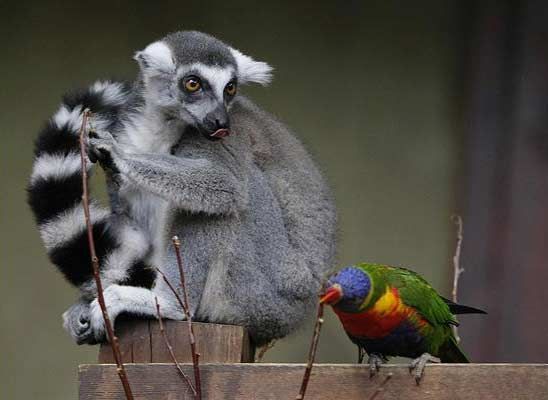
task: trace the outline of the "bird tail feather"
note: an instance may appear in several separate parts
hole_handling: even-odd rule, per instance
[[[454,338],[450,338],[441,348],[439,353],[441,361],[444,363],[469,363],[470,361],[464,353],[456,342]]]
[[[483,310],[476,308],[456,303],[449,299],[442,297],[444,301],[448,306],[451,312],[452,313],[457,315],[460,314],[487,314],[487,312]]]

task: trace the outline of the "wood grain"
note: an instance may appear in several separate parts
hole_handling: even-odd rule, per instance
[[[494,400],[548,399],[548,364],[447,364],[427,366],[421,386],[416,386],[405,365],[385,365],[378,376],[369,379],[368,366],[352,364],[319,364],[314,367],[305,399],[322,400],[345,399],[369,399],[390,372],[394,375],[374,399],[394,400],[398,399],[415,400],[468,400],[473,399]],[[305,366],[300,364],[201,364],[203,395],[208,400],[225,399],[293,399],[298,392]],[[163,400],[192,398],[185,384],[178,375],[174,366],[170,364],[135,364],[127,366],[128,374],[136,399]],[[79,374],[80,380],[80,400],[111,400],[124,398],[122,387],[117,377],[115,365],[81,365]],[[192,365],[186,364],[182,366],[186,373],[192,374]]]
[[[148,363],[152,361],[150,339],[149,321],[145,320],[135,323],[135,321],[126,319],[121,319],[116,321],[116,325],[115,332],[119,339],[120,350],[123,363]],[[115,363],[110,345],[106,345],[102,344],[99,352],[98,359],[99,363]]]
[[[197,349],[200,354],[200,362],[232,363],[245,362],[253,362],[254,349],[249,339],[246,329],[240,326],[192,322],[197,342]],[[118,336],[124,363],[171,363],[171,359],[160,331],[158,322],[154,320],[122,319],[116,321],[116,332]],[[164,327],[177,359],[181,363],[192,362],[186,322],[180,321],[164,320]],[[98,356],[99,363],[114,363],[112,352],[109,344],[102,344]]]

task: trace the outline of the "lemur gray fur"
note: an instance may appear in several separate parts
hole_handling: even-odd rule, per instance
[[[93,230],[99,258],[106,302],[112,321],[122,312],[153,318],[156,314],[154,298],[158,298],[164,318],[185,319],[175,298],[162,279],[157,279],[154,267],[158,267],[174,285],[180,281],[170,237],[180,236],[192,310],[197,320],[247,326],[257,346],[284,336],[296,329],[314,304],[321,280],[332,266],[335,248],[335,209],[328,186],[306,150],[286,127],[236,91],[238,85],[254,82],[265,85],[271,80],[271,67],[265,63],[256,61],[209,35],[197,32],[183,31],[167,35],[134,55],[141,69],[134,84],[105,81],[67,95],[56,114],[48,121],[36,141],[34,166],[28,189],[29,201],[50,258],[70,282],[81,290],[81,298],[63,314],[64,326],[78,343],[94,343],[104,340],[104,324],[93,283],[81,199],[82,191],[78,134],[84,109],[91,109],[93,134],[88,140],[90,161],[98,160],[105,170],[111,209],[103,209],[95,200],[90,204]]]

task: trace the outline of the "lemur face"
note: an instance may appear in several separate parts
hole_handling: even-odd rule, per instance
[[[169,119],[177,119],[185,125],[196,127],[206,138],[216,141],[231,134],[230,127],[229,109],[238,93],[238,85],[253,82],[265,85],[270,82],[272,68],[266,63],[256,61],[211,36],[198,32],[184,31],[168,35],[163,39],[151,44],[136,54],[135,58],[140,64],[144,87],[144,96],[148,104],[154,105]]]
[[[182,111],[181,115],[187,123],[194,125],[205,137],[214,140],[218,140],[230,134],[230,123],[228,109],[237,93],[237,86],[236,65],[216,66],[210,66],[199,63],[189,65],[184,65],[178,69],[177,89]]]

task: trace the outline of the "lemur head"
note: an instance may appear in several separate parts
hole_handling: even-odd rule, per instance
[[[193,126],[209,139],[217,140],[230,134],[230,123],[228,110],[237,94],[239,85],[253,82],[265,85],[270,82],[272,69],[268,64],[254,60],[210,35],[193,31],[183,31],[170,34],[164,38],[149,45],[143,50],[136,53],[135,58],[140,65],[146,103],[156,108],[168,119],[176,119],[187,125]]]

